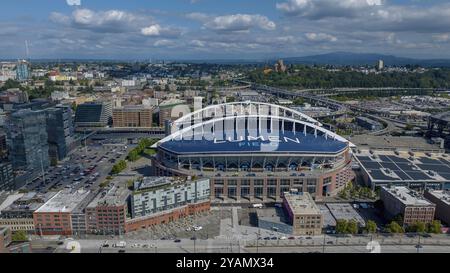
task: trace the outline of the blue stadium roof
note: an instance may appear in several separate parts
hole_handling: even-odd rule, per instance
[[[318,136],[316,137],[312,134],[305,135],[299,132],[295,133],[290,131],[285,133],[280,132],[272,135],[263,136],[263,138],[248,138],[248,132],[244,133],[245,137],[237,137],[235,132],[231,142],[224,137],[213,140],[194,140],[190,139],[176,140],[172,140],[159,144],[159,148],[178,154],[234,154],[257,153],[307,153],[330,154],[336,154],[346,149],[348,144],[331,138],[326,139],[324,136]]]

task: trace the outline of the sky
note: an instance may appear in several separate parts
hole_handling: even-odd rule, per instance
[[[46,58],[115,59],[141,60],[146,59],[265,59],[312,55],[340,51],[360,53],[375,53],[418,58],[450,58],[450,1],[444,0],[156,0],[2,0],[0,6],[0,58],[5,59],[25,58],[38,59]]]

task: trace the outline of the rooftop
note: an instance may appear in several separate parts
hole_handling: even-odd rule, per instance
[[[304,134],[300,132],[284,131],[264,135],[256,136],[247,130],[245,132],[231,131],[215,132],[214,139],[208,140],[200,136],[192,138],[191,136],[183,137],[183,139],[175,139],[159,144],[159,147],[177,154],[188,154],[195,153],[212,154],[219,153],[221,154],[258,152],[259,153],[277,153],[281,152],[304,153],[339,153],[343,151],[348,147],[348,143],[333,139],[332,137],[316,136],[311,133]],[[241,133],[240,137],[237,133]]]
[[[351,204],[347,203],[327,203],[326,205],[330,211],[330,212],[336,220],[354,220],[361,226],[365,226],[365,221],[361,215],[353,208]]]
[[[378,136],[370,135],[364,134],[366,135],[357,135],[351,137],[350,141],[354,144],[360,149],[368,148],[384,150],[390,149],[393,150],[415,150],[432,151],[436,151],[440,149],[438,145],[431,144],[425,139],[421,137],[397,136]]]
[[[51,198],[55,195],[55,192],[48,192],[44,194],[35,192],[30,192],[23,194],[23,193],[11,195],[9,200],[5,201],[0,207],[0,211],[35,211]]]
[[[433,119],[441,120],[443,121],[450,122],[450,112],[442,112],[444,113],[439,113],[435,115],[432,116]]]
[[[90,191],[80,190],[76,191],[68,190],[64,190],[59,192],[48,201],[36,211],[40,213],[63,212],[72,212],[77,206],[80,203],[89,195]]]
[[[161,108],[173,106],[181,104],[185,104],[186,102],[186,101],[178,99],[167,99],[169,100],[165,100],[160,103],[159,106]]]
[[[159,189],[181,184],[187,184],[197,181],[195,180],[190,180],[185,178],[179,177],[145,177],[140,181],[136,181],[134,184],[134,189],[136,192]],[[203,179],[196,180],[199,181],[205,180],[208,178]]]
[[[375,150],[369,151],[363,150],[354,154],[356,159],[369,175],[371,180],[376,183],[381,182],[400,182],[404,181],[419,182],[423,181],[440,182],[450,181],[450,158],[445,154],[440,153],[408,152],[399,152]]]
[[[288,204],[292,211],[294,215],[302,215],[321,214],[319,207],[317,206],[311,196],[308,192],[286,192],[288,193],[284,193],[284,198]]]
[[[4,194],[2,199],[2,203],[0,205],[0,213],[8,207],[14,202],[19,199],[25,194],[21,193],[14,193],[12,194]]]
[[[450,205],[450,191],[446,190],[430,190],[429,193],[448,205]]]
[[[87,207],[90,208],[99,206],[103,205],[112,206],[117,206],[125,204],[127,199],[130,195],[130,191],[127,186],[127,180],[118,178],[118,180],[111,182],[110,186],[104,189],[91,201]]]
[[[133,111],[148,110],[152,110],[153,108],[152,106],[142,105],[124,105],[126,106],[118,107],[117,107],[112,110],[120,110]]]
[[[402,203],[407,206],[427,206],[434,205],[423,197],[423,196],[416,192],[406,187],[402,186],[397,186],[393,187],[382,187],[384,191],[385,191]]]

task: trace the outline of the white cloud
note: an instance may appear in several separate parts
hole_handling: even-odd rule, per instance
[[[160,39],[162,40],[158,40],[153,43],[153,46],[158,47],[171,47],[176,46],[176,43],[174,41],[165,39]]]
[[[276,28],[276,24],[265,16],[260,15],[240,14],[230,15],[220,16],[213,18],[205,23],[204,26],[209,29],[217,31],[248,31],[252,28],[257,28],[265,30],[273,30]]]
[[[318,19],[329,17],[352,17],[357,15],[359,11],[375,6],[383,5],[384,0],[287,0],[287,2],[276,3],[277,9],[288,15],[296,15]]]
[[[159,36],[161,31],[161,29],[160,25],[156,24],[154,25],[150,25],[152,26],[146,27],[141,29],[141,33],[145,36]]]
[[[306,38],[310,41],[319,42],[336,42],[337,40],[338,39],[334,36],[324,33],[307,33],[305,34]]]
[[[209,20],[212,17],[208,15],[203,13],[197,12],[192,12],[194,13],[189,13],[185,15],[186,18],[202,22],[205,22]]]
[[[53,22],[63,24],[69,24],[71,22],[71,18],[70,17],[60,13],[56,12],[52,12],[50,15],[50,20]]]
[[[118,10],[96,11],[83,8],[74,10],[71,15],[68,16],[57,12],[50,13],[50,20],[56,23],[64,24],[75,28],[88,29],[95,32],[110,33],[116,33],[127,32],[135,30],[138,30],[146,24],[153,22],[153,18],[147,15]]]
[[[445,33],[443,34],[437,34],[432,36],[434,41],[437,42],[446,42],[450,41],[450,35],[449,33]]]
[[[191,46],[198,47],[205,47],[205,42],[200,40],[193,40],[189,43]]]
[[[81,0],[66,0],[66,3],[70,6],[80,6],[81,4]]]
[[[179,29],[168,27],[163,27],[158,24],[154,24],[147,27],[141,28],[141,34],[145,36],[153,37],[157,37],[162,36],[169,38],[173,38],[177,37],[181,35],[181,31]]]

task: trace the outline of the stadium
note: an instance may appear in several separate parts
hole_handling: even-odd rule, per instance
[[[318,200],[325,196],[333,196],[355,176],[351,168],[351,144],[344,138],[322,127],[318,121],[300,112],[284,107],[267,103],[251,102],[237,102],[209,106],[184,116],[171,123],[171,134],[154,145],[157,150],[153,163],[157,175],[164,175],[209,177],[211,182],[211,197],[213,201],[242,202],[270,202],[279,201],[283,193],[293,188],[309,192]]]

